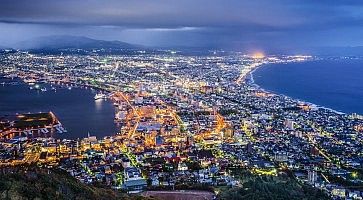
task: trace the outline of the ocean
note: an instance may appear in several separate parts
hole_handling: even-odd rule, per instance
[[[95,92],[89,89],[75,88],[69,89],[65,87],[57,87],[56,91],[50,90],[49,85],[45,85],[48,89],[48,91],[44,92],[37,90],[30,90],[28,85],[23,83],[11,85],[6,84],[4,85],[0,84],[0,116],[9,115],[13,115],[17,113],[28,113],[47,112],[52,111],[60,121],[68,132],[67,133],[59,134],[55,137],[62,138],[73,139],[87,137],[88,132],[93,136],[100,138],[113,135],[120,130],[114,122],[114,116],[115,110],[112,102],[105,100],[94,101]],[[11,82],[11,79],[1,78],[0,76],[0,83],[6,82],[7,83]]]
[[[333,109],[340,112],[348,113],[354,113],[363,114],[363,59],[325,59],[321,60],[309,61],[304,62],[281,64],[271,64],[262,66],[252,73],[255,84],[259,85],[263,89],[315,104],[321,106]]]

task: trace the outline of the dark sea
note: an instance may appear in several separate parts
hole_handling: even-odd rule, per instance
[[[302,62],[298,63],[278,64],[272,64],[263,66],[259,68],[253,73],[253,77],[256,84],[262,88],[273,92],[286,95],[290,97],[294,98],[346,113],[354,113],[363,114],[363,59],[325,59],[323,60]]]
[[[48,91],[44,92],[37,90],[33,90],[29,89],[29,85],[22,83],[18,84],[19,80],[12,85],[8,83],[14,82],[9,79],[0,77],[0,83],[5,83],[5,85],[0,84],[0,116],[9,115],[13,115],[17,113],[40,112],[47,112],[52,111],[60,121],[68,132],[62,134],[58,134],[57,137],[62,138],[73,139],[87,137],[88,131],[92,136],[96,136],[99,138],[116,134],[119,129],[114,122],[114,116],[115,110],[112,102],[105,100],[94,100],[94,96],[96,92],[89,89],[75,88],[69,89],[66,87],[57,87],[57,91],[51,90],[50,85],[43,85],[40,87],[47,87]]]

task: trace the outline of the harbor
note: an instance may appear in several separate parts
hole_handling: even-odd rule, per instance
[[[53,112],[58,118],[67,132],[61,131],[54,135],[57,138],[66,139],[74,139],[86,137],[88,133],[98,137],[103,137],[107,135],[112,135],[117,133],[120,129],[114,121],[115,109],[111,101],[106,98],[101,98],[95,101],[95,97],[98,93],[96,90],[88,88],[76,86],[71,87],[66,85],[61,85],[36,82],[32,85],[25,83],[18,79],[0,77],[0,91],[1,95],[0,108],[0,116],[4,117],[11,116],[16,114],[43,113]],[[43,89],[36,89],[36,85]]]
[[[14,116],[0,117],[0,140],[11,140],[11,142],[16,142],[20,140],[25,140],[33,138],[42,137],[54,137],[59,134],[67,133],[67,130],[63,127],[61,123],[53,113],[50,112],[48,113],[19,114]]]

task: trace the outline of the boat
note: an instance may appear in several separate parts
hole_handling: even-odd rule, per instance
[[[13,85],[19,85],[19,82],[11,82],[8,84]],[[5,83],[4,82],[4,84],[5,84]]]
[[[96,100],[103,99],[107,99],[107,96],[105,94],[101,93],[97,93],[94,98]]]
[[[28,84],[31,85],[35,85],[37,81],[34,79],[24,79],[23,81]]]

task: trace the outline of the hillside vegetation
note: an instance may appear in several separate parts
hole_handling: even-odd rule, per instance
[[[319,190],[308,185],[300,184],[292,178],[287,176],[260,176],[252,174],[246,171],[241,170],[234,172],[235,176],[239,179],[241,183],[241,187],[227,188],[220,188],[220,193],[219,198],[223,200],[235,200],[239,199],[260,200],[270,199],[289,200],[313,200],[317,199],[322,200],[326,200],[330,199],[326,194]]]
[[[54,200],[102,200],[125,199],[148,199],[140,196],[129,196],[107,188],[97,187],[84,184],[80,182],[65,172],[58,170],[53,170],[34,168],[29,169],[19,168],[11,168],[9,169],[0,169],[0,199],[19,200],[41,200],[45,199]]]

